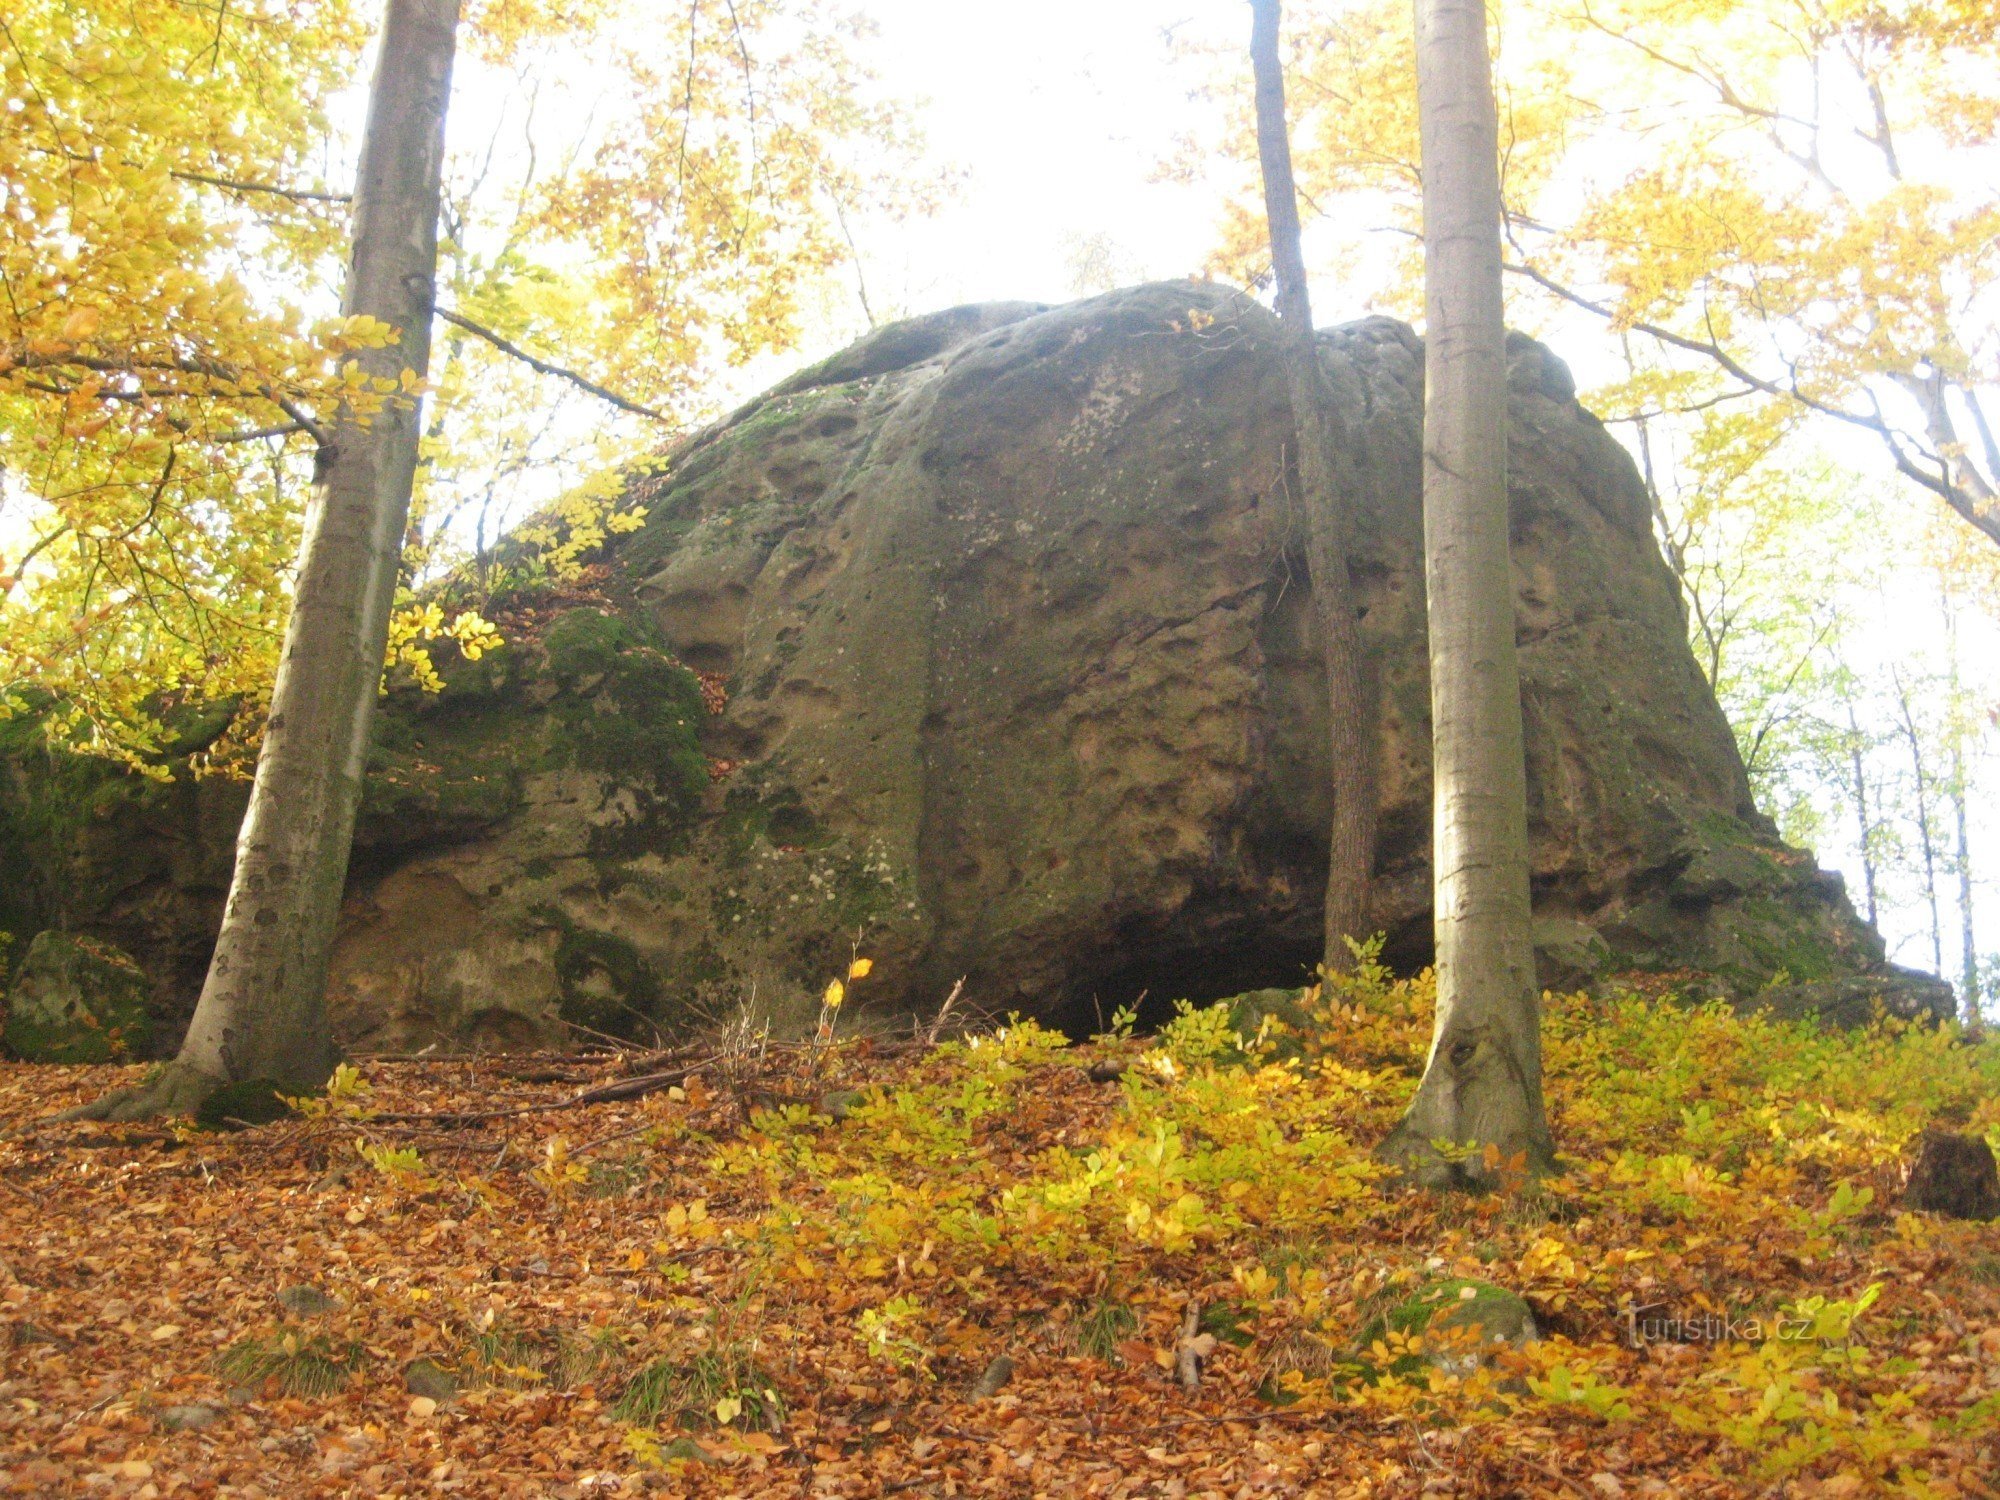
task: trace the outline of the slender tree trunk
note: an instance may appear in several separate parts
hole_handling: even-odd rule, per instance
[[[1323,961],[1330,970],[1346,971],[1352,963],[1351,945],[1368,937],[1377,812],[1374,733],[1363,673],[1363,650],[1348,566],[1352,542],[1352,485],[1345,462],[1349,434],[1319,357],[1301,248],[1301,233],[1289,143],[1281,60],[1279,0],[1253,0],[1252,58],[1256,87],[1257,133],[1289,397],[1294,419],[1309,548],[1308,569],[1323,644],[1328,688],[1333,801],[1328,882],[1324,906]]]
[[[1434,763],[1434,847],[1438,996],[1432,1048],[1417,1096],[1382,1151],[1428,1181],[1490,1183],[1515,1161],[1536,1173],[1554,1164],[1543,1100],[1538,999],[1532,960],[1523,737],[1509,547],[1506,368],[1502,314],[1497,130],[1483,0],[1416,0],[1427,319],[1424,504]],[[1484,1151],[1456,1165],[1439,1157],[1432,1142],[1476,1143]]]
[[[1980,981],[1974,915],[1974,891],[1969,846],[1968,785],[1963,742],[1954,742],[1951,798],[1956,827],[1956,867],[1961,935],[1961,1007],[1965,1026],[1968,1033],[1979,1034],[1983,1029],[1983,1015],[1980,1000]]]
[[[1948,789],[1955,823],[1957,892],[1960,922],[1961,954],[1960,1002],[1966,1034],[1976,1037],[1984,1033],[1976,936],[1968,806],[1972,792],[1967,751],[1970,725],[1958,661],[1956,619],[1951,598],[1946,593],[1944,619],[1948,641],[1951,775]]]
[[[1849,748],[1854,784],[1867,917],[1870,927],[1876,926],[1878,919],[1877,872],[1874,851],[1874,826],[1870,812],[1862,733],[1851,702],[1848,709],[1850,729]]]
[[[1925,894],[1930,917],[1930,928],[1933,950],[1933,972],[1942,977],[1942,925],[1937,874],[1937,846],[1932,814],[1931,795],[1932,779],[1928,773],[1908,691],[1898,673],[1894,673],[1901,732],[1911,756],[1916,819],[1920,840]]]
[[[263,1079],[299,1092],[322,1085],[336,1061],[324,1006],[327,961],[346,875],[417,457],[420,414],[415,401],[402,401],[363,423],[345,410],[337,417],[305,524],[294,601],[220,934],[195,1015],[177,1060],[149,1087],[98,1102],[92,1113],[118,1119],[186,1109],[223,1084]],[[395,326],[399,341],[356,356],[368,376],[391,379],[426,373],[430,343],[445,116],[461,0],[388,0],[357,180],[352,253],[342,310]]]

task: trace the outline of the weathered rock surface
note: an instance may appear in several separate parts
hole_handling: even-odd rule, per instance
[[[1464,1278],[1452,1278],[1426,1284],[1366,1324],[1355,1342],[1355,1359],[1379,1375],[1392,1373],[1407,1379],[1429,1364],[1461,1378],[1492,1362],[1501,1349],[1525,1347],[1542,1336],[1531,1306],[1518,1294],[1493,1284]],[[1418,1339],[1421,1352],[1390,1357],[1379,1369],[1376,1345],[1393,1333]]]
[[[4,1037],[7,1048],[22,1060],[58,1063],[102,1063],[144,1054],[150,1037],[150,989],[146,976],[131,958],[106,942],[87,937],[46,930],[34,938],[10,987]]]
[[[1270,315],[1237,293],[1173,282],[1050,309],[1020,303],[960,309],[888,328],[783,384],[636,486],[649,510],[643,529],[612,542],[601,600],[551,601],[505,652],[453,668],[445,695],[386,713],[330,993],[344,1038],[360,1045],[526,1044],[576,1024],[636,1036],[742,1000],[806,1005],[860,941],[877,963],[857,1002],[930,1008],[960,974],[973,1004],[1083,1024],[1146,991],[1155,1003],[1298,983],[1315,956],[1328,824],[1325,694],[1289,465],[1290,423]],[[1580,983],[1620,968],[1701,969],[1746,997],[1775,984],[1803,1011],[1828,987],[1841,1003],[1949,1013],[1949,989],[1890,970],[1834,878],[1780,842],[1754,808],[1733,739],[1691,656],[1638,476],[1545,349],[1517,339],[1510,373],[1514,560],[1528,743],[1537,939],[1549,983]],[[1429,753],[1419,494],[1422,345],[1403,324],[1376,318],[1322,334],[1322,353],[1350,410],[1364,495],[1353,572],[1367,648],[1382,801],[1376,918],[1404,966],[1429,957]],[[189,1004],[227,868],[228,792],[151,789],[103,819],[95,925],[147,961],[168,1007]],[[680,663],[727,687],[715,714]]]
[[[1907,1208],[1938,1213],[1951,1218],[1988,1220],[2000,1217],[2000,1176],[1992,1150],[1981,1135],[1928,1131],[1921,1137],[1904,1191],[1903,1202]]]

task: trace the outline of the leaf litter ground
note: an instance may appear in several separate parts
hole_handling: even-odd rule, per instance
[[[0,1067],[0,1492],[42,1495],[1151,1495],[1995,1496],[2000,1474],[2000,1229],[1898,1211],[1901,1165],[1926,1126],[2000,1134],[2000,1045],[1894,1025],[1838,1035],[1634,996],[1549,1001],[1550,1105],[1568,1170],[1551,1185],[1481,1198],[1397,1190],[1367,1157],[1412,1091],[1431,990],[1366,970],[1281,1023],[1189,1009],[1160,1035],[1071,1046],[1028,1022],[932,1047],[867,1039],[800,1047],[707,1044],[675,1055],[366,1062],[302,1117],[235,1133],[44,1123],[53,1112],[135,1077],[134,1069]],[[1470,1283],[1524,1296],[1541,1337],[1519,1346],[1413,1324],[1398,1311]]]

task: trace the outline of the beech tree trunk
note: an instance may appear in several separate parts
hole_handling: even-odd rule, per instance
[[[323,1085],[336,1061],[324,1005],[328,956],[345,880],[417,459],[421,416],[416,402],[404,399],[363,422],[344,409],[335,419],[305,522],[295,595],[219,938],[192,1023],[176,1061],[147,1087],[100,1101],[92,1113],[116,1119],[186,1110],[223,1084],[262,1080],[299,1093]],[[378,318],[400,331],[397,342],[355,356],[367,375],[393,379],[426,373],[430,345],[445,120],[461,0],[388,0],[358,172],[344,313]]]
[[[1911,695],[1898,670],[1892,667],[1891,674],[1899,717],[1898,727],[1910,754],[1913,777],[1914,813],[1919,834],[1925,897],[1929,913],[1934,973],[1943,977],[1942,922],[1938,875],[1938,832],[1933,815],[1932,790],[1935,781],[1925,760],[1923,739],[1915,720]]]
[[[1956,866],[1961,937],[1961,1008],[1966,1032],[1976,1035],[1983,1031],[1983,1012],[1981,1006],[1979,964],[1974,916],[1974,890],[1970,854],[1967,775],[1962,744],[1954,746],[1954,782],[1951,793],[1956,827]]]
[[[1854,786],[1859,835],[1859,851],[1862,864],[1867,921],[1872,928],[1878,925],[1877,876],[1875,858],[1874,824],[1869,805],[1866,766],[1863,753],[1863,737],[1854,708],[1850,702],[1848,709],[1850,732],[1848,743]]]
[[[1516,1162],[1533,1174],[1554,1164],[1544,1107],[1530,919],[1523,737],[1509,551],[1506,364],[1502,312],[1497,131],[1483,0],[1416,0],[1427,329],[1423,484],[1434,763],[1434,868],[1438,995],[1432,1047],[1418,1094],[1382,1152],[1430,1183],[1490,1184]],[[1459,1161],[1437,1152],[1436,1141],[1480,1148]]]
[[[1352,534],[1352,496],[1345,450],[1349,434],[1318,354],[1303,260],[1279,46],[1280,0],[1253,0],[1252,50],[1258,143],[1289,397],[1297,436],[1297,459],[1307,523],[1308,571],[1323,644],[1328,691],[1333,801],[1328,882],[1324,906],[1324,964],[1343,972],[1353,963],[1350,945],[1368,937],[1377,812],[1374,735],[1363,673],[1362,644],[1348,566]]]

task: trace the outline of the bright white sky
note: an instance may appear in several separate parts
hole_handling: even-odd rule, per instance
[[[1071,260],[1079,238],[1100,237],[1112,248],[1121,281],[1134,282],[1196,273],[1213,241],[1214,189],[1158,180],[1158,166],[1178,136],[1213,119],[1212,107],[1188,98],[1196,71],[1172,64],[1167,27],[1192,37],[1198,19],[1240,21],[1247,41],[1248,7],[1235,0],[1025,0],[1002,6],[938,4],[936,0],[866,0],[880,34],[869,50],[886,96],[921,101],[919,119],[934,162],[959,173],[959,189],[931,219],[898,226],[856,225],[874,311],[878,320],[970,301],[1023,299],[1056,302],[1075,297]],[[826,354],[866,326],[851,293],[836,308],[805,357]]]
[[[1200,13],[1242,21],[1247,39],[1248,6],[1232,0],[1024,0],[1002,6],[937,4],[935,0],[871,0],[866,8],[880,26],[878,56],[887,93],[928,99],[922,123],[936,155],[967,173],[962,193],[932,224],[913,227],[900,247],[869,245],[868,250],[891,266],[900,248],[906,270],[890,295],[914,308],[990,298],[1061,300],[1071,296],[1066,236],[1106,233],[1130,258],[1134,280],[1196,271],[1211,240],[1214,199],[1208,191],[1153,180],[1157,164],[1178,136],[1211,116],[1207,107],[1188,101],[1189,70],[1171,66],[1165,29],[1179,23],[1185,36]]]

